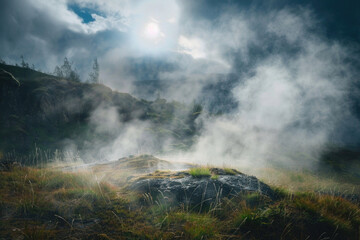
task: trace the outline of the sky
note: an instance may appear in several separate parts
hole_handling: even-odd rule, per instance
[[[95,57],[100,64],[100,82],[122,92],[128,92],[142,98],[153,99],[159,94],[166,99],[189,103],[199,100],[209,111],[228,114],[220,118],[204,121],[205,130],[191,154],[198,159],[233,159],[238,155],[245,161],[272,157],[279,158],[279,153],[314,152],[329,142],[346,142],[353,146],[360,146],[359,119],[359,103],[360,1],[346,1],[326,0],[311,1],[289,0],[244,0],[240,1],[230,0],[219,1],[213,0],[44,0],[0,0],[0,58],[11,64],[19,63],[21,54],[26,61],[45,72],[51,72],[68,56],[85,82]]]
[[[1,0],[0,50],[0,57],[10,63],[20,62],[21,54],[31,64],[46,72],[53,72],[55,66],[61,64],[64,57],[71,59],[85,81],[90,70],[92,58],[97,57],[102,68],[102,78],[103,82],[119,90],[132,91],[134,81],[189,78],[189,75],[202,81],[195,71],[200,68],[205,69],[208,76],[215,74],[244,71],[244,68],[249,69],[252,62],[279,48],[282,43],[278,36],[273,37],[268,34],[262,34],[269,23],[282,20],[278,13],[292,15],[297,18],[280,24],[289,24],[289,31],[296,31],[306,26],[306,31],[320,31],[324,38],[341,41],[350,45],[360,42],[360,7],[358,1],[301,1],[297,0],[287,1],[281,0],[261,1],[257,0],[225,1],[202,0],[198,1],[182,0],[161,1],[129,0],[57,0]],[[284,49],[289,53],[296,50],[292,43],[284,42]],[[262,42],[258,49],[251,49],[254,42]],[[180,72],[185,72],[184,76],[180,76]],[[240,63],[243,67],[236,66]]]

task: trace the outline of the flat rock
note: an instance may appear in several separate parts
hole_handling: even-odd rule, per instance
[[[165,199],[170,203],[183,203],[187,205],[196,206],[209,205],[218,203],[224,197],[230,198],[242,193],[247,193],[256,192],[270,198],[274,198],[274,192],[269,186],[263,183],[253,176],[250,176],[237,172],[231,175],[226,175],[224,171],[222,175],[217,175],[216,178],[206,177],[199,178],[191,176],[185,172],[180,172],[170,176],[160,177],[149,176],[135,181],[130,185],[129,189],[145,194],[150,194],[153,199]]]

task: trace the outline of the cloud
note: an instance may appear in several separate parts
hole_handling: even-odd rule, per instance
[[[351,126],[354,119],[347,114],[351,106],[347,99],[349,84],[356,80],[354,69],[347,59],[354,57],[350,49],[334,41],[328,40],[319,33],[312,30],[316,27],[316,18],[306,9],[283,9],[262,14],[260,18],[255,18],[260,14],[252,11],[238,15],[225,27],[210,31],[205,28],[199,34],[210,36],[217,34],[224,36],[231,36],[236,41],[231,41],[225,37],[223,41],[216,37],[203,37],[211,42],[204,43],[211,46],[214,39],[218,40],[216,46],[220,52],[234,52],[241,61],[232,63],[234,68],[245,66],[249,68],[240,75],[238,83],[232,92],[239,105],[236,111],[222,117],[204,119],[205,129],[194,147],[193,152],[185,154],[185,158],[205,164],[242,166],[249,167],[267,166],[270,162],[287,166],[308,167],[313,167],[325,146],[330,143],[339,143],[336,134]],[[242,31],[237,31],[231,24],[245,27],[249,34],[241,37]],[[224,14],[219,19],[218,26],[224,26],[225,23],[220,21],[230,18]],[[251,52],[253,48],[263,52],[258,55]]]
[[[350,87],[357,81],[358,70],[352,66],[359,59],[350,44],[346,46],[340,39],[329,38],[324,27],[327,23],[310,7],[302,7],[298,5],[284,7],[279,2],[263,3],[254,0],[251,4],[229,1],[114,1],[73,0],[49,1],[39,0],[29,1],[12,0],[3,2],[0,12],[0,56],[12,63],[22,55],[31,62],[49,72],[67,55],[85,78],[91,65],[91,60],[97,56],[100,64],[100,77],[103,83],[121,91],[133,93],[140,97],[153,98],[158,90],[164,98],[185,102],[200,101],[211,110],[228,114],[217,118],[203,116],[204,130],[198,142],[187,156],[195,161],[202,161],[210,163],[253,164],[264,164],[268,161],[283,162],[293,159],[296,153],[308,153],[313,157],[303,160],[302,165],[312,165],[323,146],[349,131],[358,121],[352,112],[349,100]],[[121,156],[137,150],[137,141],[151,139],[144,130],[148,127],[141,122],[127,125],[110,146],[126,146],[120,152],[104,147],[108,151]],[[164,36],[156,47],[138,36],[143,34],[144,27],[154,18]],[[71,4],[97,11],[91,15],[95,21],[86,23],[70,8]],[[108,108],[94,113],[93,120],[96,126],[99,116],[107,116],[112,119],[113,108]],[[358,142],[359,130],[353,132],[356,137],[351,141]],[[108,125],[116,127],[118,122],[109,120]],[[122,143],[124,138],[129,139],[129,143]],[[103,132],[108,130],[98,127]]]
[[[3,24],[0,28],[0,47],[1,57],[6,61],[13,64],[19,61],[20,55],[24,55],[25,59],[44,71],[48,72],[52,72],[56,65],[61,64],[64,57],[68,57],[74,62],[75,66],[80,72],[84,79],[86,78],[88,69],[91,67],[91,62],[94,57],[103,54],[104,50],[114,46],[114,36],[121,42],[121,37],[119,38],[120,31],[125,31],[126,25],[126,21],[120,13],[105,18],[98,15],[94,15],[95,21],[88,24],[83,23],[81,18],[68,8],[68,1],[44,1],[40,0],[28,1],[23,1],[15,0],[13,1],[6,1],[2,4],[0,20]]]
[[[189,39],[184,36],[180,36],[178,41],[179,45],[179,52],[182,53],[187,54],[191,56],[195,59],[200,58],[206,58],[206,53],[203,42],[199,39],[193,38],[194,39]]]
[[[126,23],[127,25],[126,20],[120,17],[113,17],[115,16],[108,17],[104,17],[96,14],[92,14],[93,19],[95,20],[87,24],[85,30],[87,33],[94,34],[101,31],[110,30],[117,30],[122,32],[126,32],[127,30]]]

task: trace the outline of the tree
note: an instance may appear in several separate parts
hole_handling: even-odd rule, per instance
[[[92,72],[89,75],[89,82],[92,83],[99,83],[99,65],[96,57],[93,62]]]
[[[54,75],[55,75],[62,78],[73,81],[80,82],[80,78],[78,73],[77,73],[76,69],[72,69],[72,67],[73,63],[70,63],[66,56],[64,59],[64,62],[62,66],[56,66],[54,71]]]
[[[29,68],[29,64],[28,63],[24,61],[24,58],[22,54],[21,57],[21,67],[25,68]]]
[[[54,75],[61,78],[64,78],[61,68],[58,66],[56,66],[54,71]]]

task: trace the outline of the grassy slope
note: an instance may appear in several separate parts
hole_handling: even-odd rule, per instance
[[[225,198],[217,207],[199,212],[194,212],[181,206],[170,206],[165,199],[153,199],[149,196],[138,196],[131,193],[123,193],[119,188],[97,180],[95,176],[88,172],[78,173],[64,173],[47,169],[39,169],[24,167],[14,166],[9,171],[0,171],[0,205],[1,209],[0,226],[0,237],[7,239],[14,239],[22,235],[25,239],[90,239],[242,239],[324,239],[358,239],[360,223],[360,206],[336,196],[311,193],[290,193],[276,188],[278,195],[277,200],[271,200],[257,194],[240,195],[230,200]]]
[[[337,179],[315,176],[315,174],[294,172],[286,173],[277,169],[266,169],[261,177],[268,183],[285,188],[291,191],[278,190],[278,200],[270,200],[256,194],[241,195],[231,200],[225,200],[215,208],[200,213],[191,211],[181,206],[169,206],[165,199],[153,199],[149,196],[137,196],[132,193],[125,193],[120,189],[105,182],[99,182],[94,175],[89,173],[73,174],[44,169],[14,167],[11,171],[0,171],[0,238],[13,239],[22,236],[28,239],[66,239],[72,237],[76,239],[172,239],[176,238],[189,239],[319,239],[359,239],[360,216],[359,206],[331,193],[342,191],[355,191],[359,195],[359,189],[349,182],[358,183],[358,172],[350,172],[349,176],[344,176],[342,164],[354,167],[358,162],[358,152],[341,152],[324,157],[323,162],[335,167],[346,184],[339,184]],[[198,109],[194,108],[189,115],[185,106],[177,103],[168,103],[164,100],[149,102],[136,99],[127,94],[115,92],[104,86],[71,82],[34,71],[17,67],[0,65],[22,82],[20,87],[7,96],[14,97],[0,101],[2,113],[0,117],[0,153],[10,149],[31,148],[35,143],[45,148],[55,148],[60,139],[73,138],[80,142],[75,136],[86,138],[95,137],[107,137],[90,135],[88,117],[92,110],[101,104],[112,104],[118,107],[124,121],[130,121],[135,115],[139,120],[151,121],[154,133],[172,135],[179,139],[178,145],[187,147],[191,144],[191,139],[186,138],[194,133],[193,122],[196,118]],[[208,171],[201,168],[193,172],[194,176],[208,175]],[[74,108],[68,109],[68,99],[76,103]],[[270,175],[276,175],[276,178],[265,179]],[[181,114],[175,116],[174,109]],[[314,193],[319,191],[330,195]],[[350,156],[343,161],[344,156]]]
[[[146,121],[152,124],[150,132],[161,141],[169,137],[175,138],[174,147],[183,148],[191,145],[193,136],[195,132],[194,122],[198,114],[197,109],[175,102],[169,103],[162,99],[151,102],[137,99],[128,94],[114,91],[103,85],[82,83],[65,80],[29,69],[0,64],[0,68],[14,75],[20,81],[20,86],[10,84],[6,76],[0,79],[0,107],[1,111],[0,122],[0,154],[15,150],[20,153],[28,153],[33,150],[35,145],[43,149],[49,149],[53,150],[61,148],[62,141],[68,139],[74,140],[81,149],[88,139],[97,139],[104,142],[111,141],[115,136],[104,134],[95,134],[94,126],[90,124],[89,118],[94,110],[100,106],[105,108],[109,106],[117,108],[119,119],[124,123],[134,120]]]

